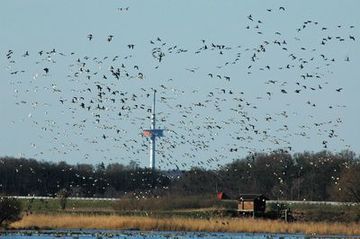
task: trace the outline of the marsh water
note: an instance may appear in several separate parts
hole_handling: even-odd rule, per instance
[[[153,231],[149,232],[137,231],[118,231],[104,230],[100,231],[96,230],[68,230],[64,231],[54,230],[48,231],[16,231],[0,232],[0,239],[56,239],[60,238],[65,239],[137,239],[155,238],[164,239],[168,239],[172,238],[177,239],[213,239],[217,238],[236,239],[248,239],[252,238],[261,239],[289,239],[312,238],[360,238],[358,237],[349,237],[338,235],[340,236],[333,235],[323,236],[313,235],[291,234],[278,234],[244,233],[220,233],[198,232],[161,232]]]

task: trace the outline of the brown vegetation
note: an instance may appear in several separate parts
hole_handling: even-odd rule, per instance
[[[360,235],[360,223],[350,223],[346,224],[340,223],[307,223],[303,222],[291,223],[287,223],[280,221],[228,218],[197,219],[181,218],[128,217],[122,216],[95,216],[73,215],[48,215],[35,214],[24,217],[21,221],[10,224],[14,228],[31,228],[35,227],[42,228],[57,228],[68,229],[72,228],[95,229],[128,229],[135,228],[141,230],[191,231],[227,232],[248,232],[291,233],[319,234],[326,235],[334,234],[339,235]]]

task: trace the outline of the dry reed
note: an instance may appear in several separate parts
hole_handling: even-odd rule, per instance
[[[35,227],[44,228],[52,228],[71,229],[75,228],[90,229],[124,229],[137,228],[141,230],[186,231],[230,232],[246,232],[253,233],[257,232],[280,233],[297,233],[327,235],[333,234],[340,235],[360,235],[360,223],[350,223],[346,224],[342,223],[307,222],[301,222],[287,223],[280,221],[255,219],[225,218],[200,219],[180,218],[159,218],[147,217],[125,216],[108,216],[68,215],[50,215],[34,214],[32,215],[24,216],[22,220],[11,224],[11,227],[19,229]]]

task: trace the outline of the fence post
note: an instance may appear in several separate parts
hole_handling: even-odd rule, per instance
[[[285,209],[284,213],[286,214],[284,215],[285,217],[284,216],[285,222],[288,222],[288,209]]]

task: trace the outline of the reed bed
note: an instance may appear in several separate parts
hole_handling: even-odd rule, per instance
[[[325,235],[329,235],[333,234],[340,235],[360,235],[360,223],[346,223],[300,222],[286,223],[282,221],[251,219],[229,218],[196,219],[184,218],[161,218],[147,217],[125,216],[104,216],[96,215],[92,216],[86,215],[54,215],[35,214],[26,216],[19,221],[11,224],[11,227],[17,229],[30,228],[51,229],[74,229],[78,228],[87,229],[137,229],[146,231],[148,230],[171,231],[197,231],[220,232],[244,232],[253,233],[257,232],[278,233],[297,233]]]

